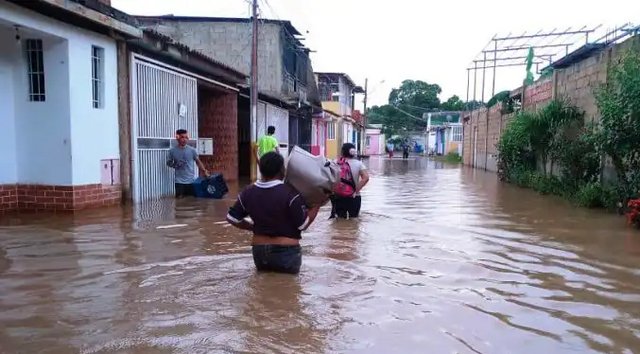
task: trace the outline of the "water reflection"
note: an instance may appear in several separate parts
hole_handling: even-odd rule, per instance
[[[415,157],[405,159],[369,158],[372,181],[364,191],[362,217],[355,220],[328,220],[328,210],[323,210],[313,228],[303,236],[303,267],[300,276],[255,273],[250,251],[250,236],[222,223],[227,209],[233,202],[238,186],[223,200],[164,200],[132,207],[91,211],[75,215],[29,215],[0,219],[0,353],[74,353],[341,352],[434,352],[491,353],[587,352],[630,353],[640,347],[640,271],[637,266],[640,253],[640,234],[626,227],[622,218],[596,211],[573,208],[568,202],[497,182],[496,175]]]

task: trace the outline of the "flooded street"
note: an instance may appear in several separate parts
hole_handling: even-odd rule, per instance
[[[248,235],[221,223],[236,194],[223,201],[199,200],[169,200],[128,210],[117,209],[83,212],[76,215],[27,215],[0,218],[0,353],[215,353],[219,352],[302,353],[353,352],[374,353],[631,353],[640,351],[640,233],[625,226],[623,217],[572,207],[564,201],[497,182],[495,174],[449,166],[419,158],[407,161],[373,158],[368,162],[373,178],[363,193],[363,214],[360,220],[329,221],[326,207],[303,239],[303,266],[299,276],[255,273]],[[183,227],[157,228],[178,223]]]

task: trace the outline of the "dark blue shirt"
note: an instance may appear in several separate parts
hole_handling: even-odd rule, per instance
[[[308,213],[302,196],[291,186],[277,180],[268,182],[260,182],[248,187],[241,192],[236,202],[229,210],[227,220],[233,223],[239,223],[248,216],[253,220],[254,226],[253,230],[254,234],[275,237],[287,237],[297,239],[301,239],[301,230],[305,229],[309,223]]]

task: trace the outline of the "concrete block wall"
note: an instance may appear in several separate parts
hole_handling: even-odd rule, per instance
[[[523,89],[523,109],[529,111],[538,110],[553,99],[565,99],[585,112],[585,122],[598,121],[599,115],[595,95],[596,90],[607,81],[607,71],[610,65],[618,61],[625,51],[635,44],[640,43],[640,37],[630,39],[565,68],[556,70],[551,78],[541,80]],[[474,165],[474,151],[476,152],[476,168],[485,168],[485,157],[487,170],[496,171],[496,146],[502,133],[515,114],[501,115],[500,106],[496,105],[489,110],[482,108],[465,114],[470,118],[466,119],[463,126],[464,141],[463,163],[470,166]],[[474,135],[478,139],[474,150]],[[488,136],[487,144],[485,149],[485,140]]]
[[[222,173],[227,181],[237,181],[239,172],[238,135],[238,122],[237,93],[229,91],[229,92],[213,94],[199,94],[199,137],[213,138],[213,156],[201,156],[202,161],[210,172],[215,173]]]
[[[505,128],[513,114],[505,115],[502,114],[502,105],[498,104],[488,109],[484,108],[470,112],[469,119],[464,121],[463,128],[464,139],[463,144],[463,164],[490,171],[497,171],[497,146],[502,132]],[[474,153],[476,153],[475,164],[474,163]]]
[[[159,22],[155,20],[147,23],[143,20],[143,24],[186,45],[247,75],[250,75],[251,53],[251,22],[218,22],[206,21],[202,22],[188,21],[165,21]],[[282,92],[282,53],[280,37],[280,25],[272,23],[259,23],[258,63],[258,84],[260,92],[277,96]]]
[[[559,70],[555,73],[556,98],[560,99],[565,98],[572,104],[582,109],[585,113],[585,121],[592,121],[598,119],[598,111],[595,96],[595,90],[606,82],[608,62],[607,58],[608,54],[604,52],[594,56],[590,57],[567,68]]]

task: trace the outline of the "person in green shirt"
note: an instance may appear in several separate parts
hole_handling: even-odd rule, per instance
[[[262,136],[258,141],[257,152],[257,160],[259,161],[261,157],[265,154],[269,152],[274,152],[279,153],[278,149],[279,145],[278,140],[274,137],[275,131],[275,127],[270,125],[267,129],[267,135]]]

